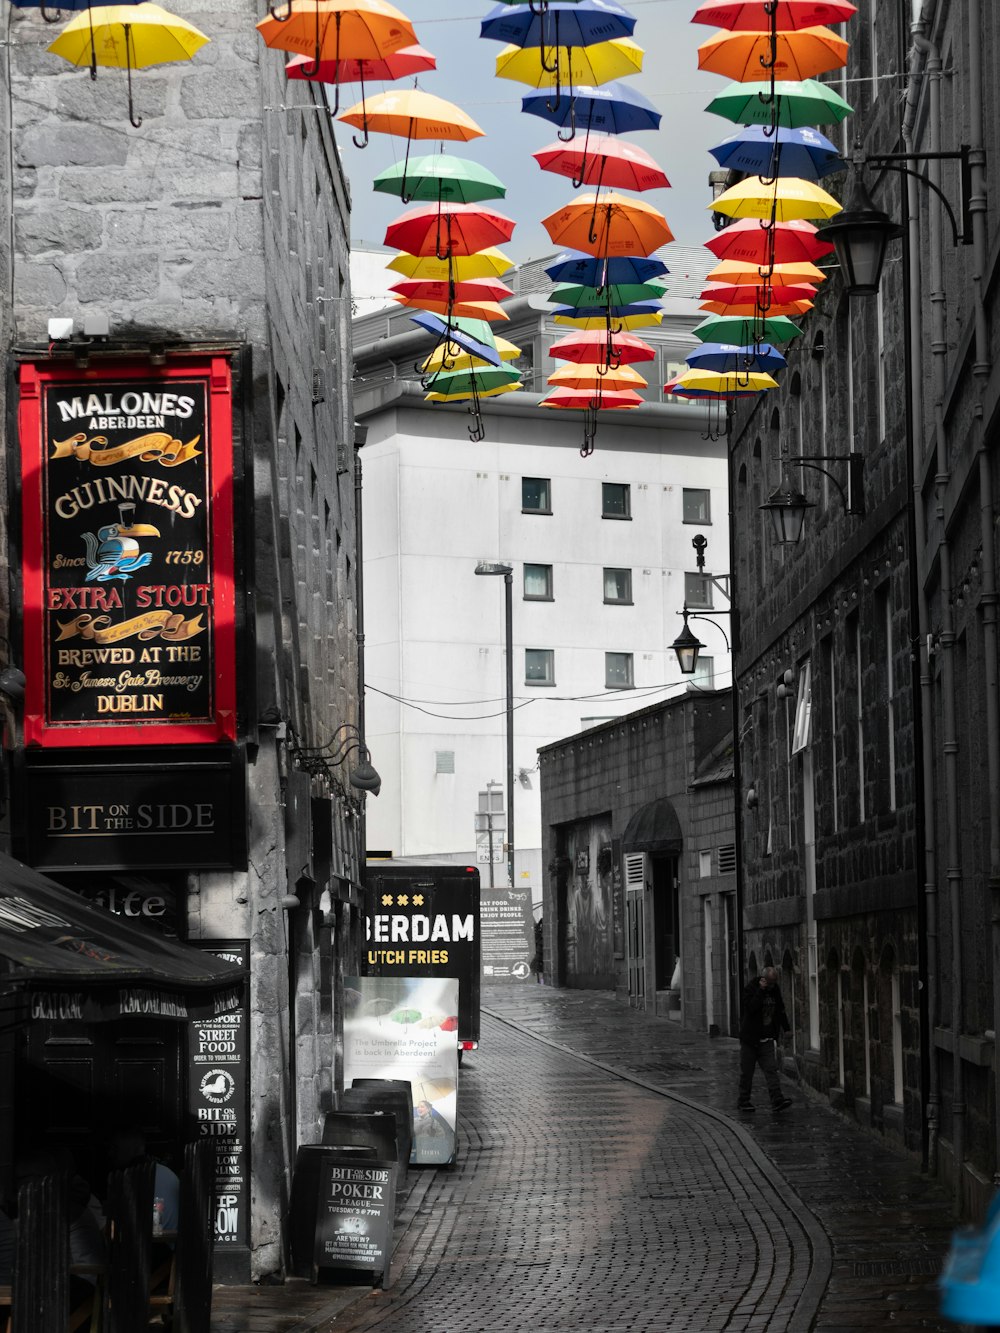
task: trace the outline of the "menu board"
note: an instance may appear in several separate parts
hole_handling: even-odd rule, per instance
[[[482,970],[484,979],[491,982],[504,981],[525,981],[531,976],[530,963],[534,953],[531,896],[528,890],[514,890],[505,888],[481,889],[481,908]]]

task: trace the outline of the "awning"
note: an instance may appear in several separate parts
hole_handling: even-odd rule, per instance
[[[30,1017],[42,1019],[78,1019],[86,1022],[140,1016],[185,1020],[209,1018],[239,1006],[242,1001],[244,974],[239,966],[217,959],[212,953],[143,928],[95,906],[36,871],[0,853],[0,995],[26,996]]]
[[[682,850],[683,836],[680,824],[670,799],[663,797],[646,804],[633,814],[623,835],[622,848],[624,852],[674,852]]]

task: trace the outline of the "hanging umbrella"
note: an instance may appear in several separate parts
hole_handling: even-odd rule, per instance
[[[532,154],[542,169],[571,179],[575,189],[585,184],[597,187],[603,186],[640,191],[670,187],[666,175],[650,155],[635,145],[612,136],[587,133],[583,139],[552,144]]]
[[[521,380],[521,372],[509,366],[492,367],[486,366],[438,373],[424,381],[424,387],[433,393],[442,395],[441,400],[455,400],[464,395],[470,395],[475,391],[482,395],[496,389],[517,387]]]
[[[400,50],[417,45],[416,33],[407,17],[386,0],[288,0],[287,12],[280,14],[271,6],[268,16],[256,24],[267,47],[310,56],[317,71],[322,62],[329,61],[338,67],[341,61],[382,60]],[[335,115],[339,108],[340,82],[335,82],[336,94],[332,111]],[[312,69],[304,69],[304,74],[311,75]]]
[[[789,128],[837,123],[854,113],[852,107],[828,85],[809,79],[801,81],[775,81],[773,103],[770,81],[743,81],[730,84],[709,103],[707,110],[733,122],[746,125],[759,124],[769,126],[773,123]]]
[[[845,164],[834,144],[812,127],[793,129],[780,127],[772,131],[770,126],[749,126],[730,136],[709,150],[721,168],[763,177],[792,176],[816,181],[831,173],[844,170]]]
[[[741,82],[758,79],[762,68],[772,69],[777,79],[800,81],[846,65],[849,43],[828,28],[816,27],[790,32],[723,32],[701,44],[698,49],[698,68]],[[771,56],[772,41],[774,46],[773,62]]]
[[[358,148],[367,147],[371,130],[406,139],[406,151],[402,170],[401,197],[407,203],[410,197],[405,192],[410,147],[414,140],[426,139],[468,142],[472,138],[484,136],[484,132],[472,118],[454,104],[417,88],[406,90],[391,90],[362,101],[339,115],[338,119],[363,131],[363,139],[354,136],[353,141]]]
[[[733,389],[727,392],[721,392],[684,386],[675,381],[670,381],[663,386],[664,393],[670,395],[694,401],[722,401],[728,399],[736,399],[754,396],[760,391],[754,389]]]
[[[599,315],[583,316],[571,313],[553,315],[554,322],[584,331],[610,332],[630,331],[657,326],[662,323],[664,313],[661,308],[647,312],[616,316],[609,321],[606,311]]]
[[[516,224],[506,216],[480,205],[445,204],[441,205],[420,205],[410,210],[386,229],[385,245],[417,255],[432,255],[439,259],[457,255],[468,255],[510,239]]]
[[[581,331],[564,337],[551,344],[548,355],[554,359],[570,361],[580,364],[606,364],[603,358],[608,349],[609,339],[606,329],[602,334],[595,331]],[[620,365],[636,363],[656,359],[656,350],[639,337],[624,332],[613,336],[612,343],[613,361]]]
[[[661,246],[673,240],[673,236],[662,214],[644,201],[630,199],[613,191],[602,196],[596,194],[583,196],[544,218],[542,224],[555,244],[568,246],[596,256],[629,255],[647,256]]]
[[[827,274],[809,260],[764,266],[736,260],[724,260],[708,273],[706,280],[711,283],[759,283],[766,274],[767,280],[775,284],[800,283],[816,284],[826,281]]]
[[[638,73],[642,69],[644,50],[629,38],[620,38],[584,47],[559,47],[553,69],[547,69],[542,62],[540,48],[505,47],[496,59],[496,75],[537,88],[568,89],[566,97],[572,98],[579,85],[599,86],[622,76]]]
[[[611,319],[615,322],[641,316],[663,316],[659,298],[655,300],[640,301],[624,304],[565,305],[554,308],[553,317],[558,321],[588,321],[592,319]]]
[[[842,210],[842,204],[815,183],[797,178],[779,178],[770,185],[758,177],[751,177],[732,186],[708,205],[709,209],[733,218],[753,218],[783,222],[800,219],[829,219]]]
[[[470,392],[460,392],[453,395],[435,391],[430,392],[425,395],[425,401],[444,403],[468,402],[475,399],[499,397],[507,393],[518,391],[522,386],[520,380],[514,382],[499,384],[492,388],[477,390],[474,394]]]
[[[670,272],[664,262],[658,259],[636,256],[622,256],[611,258],[603,258],[569,253],[560,256],[555,263],[544,270],[554,282],[591,286],[599,290],[608,283],[644,283]]]
[[[425,298],[415,300],[397,294],[394,298],[399,304],[419,309],[443,316],[455,316],[492,322],[509,320],[509,316],[498,303],[486,301],[461,301],[446,299],[436,301]]]
[[[808,27],[845,22],[857,12],[856,6],[848,0],[776,0],[721,0],[703,0],[690,21],[733,31],[766,31],[772,24],[780,31],[792,31]]]
[[[757,218],[747,218],[727,226],[704,244],[719,259],[765,264],[771,260],[782,263],[804,260],[814,261],[832,252],[833,244],[819,239],[815,225],[805,220],[793,220],[765,228]]]
[[[418,369],[425,374],[444,370],[444,364],[447,360],[449,370],[465,370],[494,363],[487,361],[483,357],[464,352],[448,357],[446,348],[440,347],[419,365]],[[500,361],[511,361],[521,356],[521,348],[499,335],[494,335],[495,346],[493,350],[498,354]]]
[[[559,137],[567,142],[573,138],[578,128],[586,132],[600,132],[618,135],[635,131],[658,129],[662,118],[652,103],[628,85],[610,82],[601,87],[593,85],[577,86],[571,97],[554,99],[549,96],[533,94],[522,98],[522,111],[551,121],[570,130],[569,135]]]
[[[642,405],[645,401],[637,391],[627,389],[615,390],[598,388],[594,389],[576,389],[559,387],[540,400],[538,406],[543,407],[576,410],[615,410],[630,409]]]
[[[757,302],[733,303],[714,300],[704,300],[700,304],[698,308],[711,314],[759,320],[763,309]],[[800,300],[787,303],[770,303],[764,312],[769,318],[778,316],[797,317],[804,315],[813,308],[813,301]]]
[[[636,25],[636,18],[612,0],[549,0],[545,14],[540,14],[527,7],[513,8],[508,4],[497,4],[481,21],[480,36],[524,48],[585,47],[613,39],[631,36]]]
[[[651,281],[644,283],[612,283],[600,288],[591,286],[560,284],[553,288],[549,300],[576,307],[609,305],[618,306],[641,301],[660,301],[666,293],[666,284]]]
[[[483,301],[496,302],[514,294],[510,287],[496,279],[473,279],[453,282],[418,279],[404,279],[391,286],[389,290],[415,304],[425,300],[440,302],[450,300],[462,302]]]
[[[558,368],[547,377],[547,384],[564,388],[589,389],[601,387],[611,390],[626,389],[639,390],[648,387],[648,381],[630,366],[621,366],[614,370],[605,369],[603,375],[595,365],[566,365]]]
[[[294,55],[286,64],[285,70],[287,78],[334,84],[353,82],[364,83],[373,79],[390,81],[436,69],[436,58],[420,45],[405,47],[379,60],[321,60],[317,68],[312,56]]]
[[[500,365],[501,357],[496,348],[496,341],[488,324],[483,321],[459,318],[444,320],[437,315],[429,312],[423,312],[410,316],[412,322],[437,336],[439,343],[431,352],[432,358],[442,346],[447,354],[453,346],[456,357],[464,352],[480,358],[495,366]]]
[[[692,369],[708,370],[719,372],[740,372],[751,370],[769,373],[784,368],[786,361],[785,356],[769,343],[738,345],[706,342],[684,359]]]
[[[401,1008],[391,1014],[391,1021],[402,1026],[406,1027],[414,1023],[418,1022],[421,1017],[421,1011],[413,1008]]]
[[[448,280],[450,276],[457,280],[464,280],[481,277],[500,277],[513,267],[513,262],[497,248],[487,248],[469,255],[438,259],[433,256],[420,256],[402,252],[396,256],[385,266],[407,277],[435,280]]]
[[[732,389],[748,392],[755,392],[779,387],[776,380],[769,374],[757,371],[739,372],[721,372],[691,369],[671,383],[678,387],[725,393]]]
[[[762,321],[755,321],[751,318],[710,315],[692,329],[693,335],[704,342],[723,342],[744,345],[752,341],[755,327],[770,344],[785,344],[801,334],[801,330],[791,319],[769,315]]]
[[[96,78],[97,65],[127,69],[129,120],[134,127],[140,127],[143,119],[134,115],[132,91],[132,70],[158,64],[190,59],[210,39],[191,24],[147,0],[143,3],[94,7],[72,19],[47,49],[79,67],[90,66],[91,78]]]
[[[506,196],[506,187],[493,173],[479,163],[443,153],[438,153],[410,159],[408,163],[396,163],[374,176],[373,187],[375,191],[406,199],[442,202],[473,203]]]
[[[91,0],[10,0],[16,8],[37,8],[44,21],[51,24],[61,21],[63,15],[67,13],[76,13],[90,8]],[[125,0],[125,3],[137,3],[139,0]],[[56,12],[49,13],[50,8]]]

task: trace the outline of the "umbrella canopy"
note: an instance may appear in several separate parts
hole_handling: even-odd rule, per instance
[[[854,112],[851,106],[828,85],[809,79],[801,81],[776,81],[774,85],[774,101],[771,100],[771,85],[769,81],[744,81],[731,83],[709,103],[707,110],[739,124],[759,124],[769,126],[773,123],[787,128],[838,123]]]
[[[760,177],[751,177],[732,186],[708,205],[711,210],[733,218],[753,218],[783,222],[800,219],[829,219],[842,210],[842,205],[828,193],[815,183],[797,178],[779,178],[772,184],[768,184]]]
[[[736,389],[725,393],[689,387],[682,385],[677,381],[670,381],[663,386],[664,393],[690,400],[697,400],[720,401],[726,399],[735,399],[755,396],[758,391],[753,389],[747,390]]]
[[[777,382],[771,375],[761,371],[735,372],[720,372],[709,370],[690,369],[672,383],[675,387],[725,393],[734,390],[746,392],[756,392],[778,387]]]
[[[659,298],[650,300],[608,305],[601,303],[590,305],[567,305],[557,306],[553,316],[558,319],[582,320],[610,318],[614,321],[630,317],[653,315],[661,312]],[[554,303],[558,298],[554,293],[551,299]]]
[[[437,300],[408,298],[398,294],[393,298],[401,305],[413,307],[444,316],[450,315],[487,321],[488,322],[505,321],[510,318],[498,303],[486,301],[454,301],[447,299]]]
[[[448,371],[466,370],[479,366],[493,365],[497,363],[484,359],[484,357],[461,351],[454,355],[449,355],[447,347],[438,348],[420,364],[419,369],[425,374],[444,371],[446,362]],[[512,361],[521,355],[521,349],[501,336],[495,335],[495,349],[500,361]]]
[[[389,291],[416,303],[424,299],[431,301],[446,301],[450,298],[456,301],[487,301],[496,302],[514,294],[510,287],[496,279],[483,278],[452,282],[422,279],[404,279],[394,284]]]
[[[599,290],[609,282],[625,284],[634,283],[644,283],[670,272],[664,262],[658,259],[636,256],[622,256],[606,258],[569,254],[559,257],[554,264],[546,268],[545,272],[553,281],[594,287]]]
[[[610,321],[606,312],[596,315],[587,316],[576,313],[557,313],[553,317],[555,323],[572,327],[584,331],[607,331],[610,325],[615,333],[623,330],[632,331],[638,329],[658,326],[662,321],[664,312],[658,308],[647,312],[613,316]]]
[[[501,357],[496,348],[496,341],[488,324],[481,320],[458,318],[443,320],[437,315],[429,312],[421,312],[410,317],[418,326],[437,336],[446,348],[454,347],[456,356],[465,352],[480,358],[495,366],[500,365]]]
[[[474,398],[491,398],[515,391],[522,387],[519,381],[499,384],[489,389],[479,389],[474,392],[458,392],[454,394],[435,391],[428,392],[425,396],[425,401],[447,403],[468,401]]]
[[[267,47],[312,57],[312,64],[318,68],[321,62],[381,60],[401,49],[417,45],[417,36],[408,18],[386,0],[288,0],[288,12],[279,16],[273,10],[256,25]],[[337,91],[332,110],[335,114],[339,106],[339,82],[334,85]]]
[[[187,21],[168,12],[153,2],[93,7],[73,18],[47,49],[77,66],[89,66],[93,78],[98,65],[127,69],[129,118],[134,127],[141,127],[142,119],[134,116],[131,76],[132,69],[158,64],[190,59],[210,39]]]
[[[758,79],[764,62],[766,68],[773,68],[776,79],[801,80],[847,65],[848,42],[828,28],[816,27],[790,32],[779,32],[775,35],[767,31],[722,32],[699,46],[698,68],[741,82]],[[770,57],[772,39],[775,47],[773,66]]]
[[[464,280],[482,277],[499,277],[513,268],[513,262],[497,248],[489,247],[469,255],[438,259],[433,256],[420,256],[403,252],[395,256],[385,267],[409,277],[448,281],[450,277],[456,280]]]
[[[655,359],[657,351],[642,339],[626,332],[615,334],[610,341],[606,330],[602,331],[582,331],[564,337],[551,344],[549,354],[553,359],[569,361],[580,364],[605,365],[610,343],[613,361],[621,365],[641,362]]]
[[[636,145],[609,135],[589,135],[566,142],[558,141],[532,154],[542,169],[572,179],[575,188],[586,185],[628,189],[638,191],[670,187],[666,175],[650,155]]]
[[[570,128],[572,137],[578,129],[585,132],[598,131],[611,134],[622,134],[635,131],[659,129],[661,115],[647,99],[627,85],[611,82],[603,86],[577,86],[571,97],[554,99],[550,96],[530,95],[522,98],[522,111]]]
[[[745,283],[710,284],[699,294],[702,300],[717,301],[726,304],[741,304],[752,303],[765,293],[772,303],[785,304],[800,300],[812,300],[816,294],[816,289],[810,284],[789,284],[767,283],[758,277],[756,281]]]
[[[374,79],[390,81],[436,69],[436,58],[421,46],[415,45],[404,48],[379,60],[321,60],[317,68],[312,57],[300,55],[292,57],[286,64],[286,76],[291,79],[337,84],[348,82],[363,82]]]
[[[756,302],[735,303],[717,300],[705,300],[700,303],[700,309],[712,314],[748,319],[752,320],[760,315],[761,311]],[[813,308],[813,302],[807,299],[784,303],[771,302],[765,310],[768,317],[786,316],[791,317],[800,317]]]
[[[620,38],[583,47],[560,47],[556,49],[552,69],[543,64],[540,48],[507,47],[496,57],[496,76],[524,83],[534,88],[599,86],[622,76],[638,73],[642,69],[644,50],[629,38]]]
[[[700,322],[691,332],[702,342],[721,342],[744,345],[751,341],[756,329],[770,344],[783,345],[801,334],[801,330],[791,319],[769,315],[761,322],[751,318],[711,315]]]
[[[16,8],[39,8],[42,17],[46,22],[53,23],[60,21],[60,14],[79,12],[90,7],[90,0],[11,0]],[[126,3],[137,3],[139,0],[125,0]],[[49,14],[49,7],[57,12]]]
[[[543,13],[537,12],[534,5],[512,9],[509,4],[497,4],[481,21],[480,37],[526,48],[585,47],[616,38],[631,36],[637,23],[635,17],[612,0],[549,0]]]
[[[516,224],[510,219],[481,205],[448,204],[444,205],[425,205],[408,210],[400,219],[388,227],[385,236],[385,245],[416,255],[433,255],[439,259],[454,255],[469,255],[500,242],[509,240]]]
[[[611,390],[627,389],[638,390],[648,387],[648,381],[631,367],[623,365],[614,370],[605,369],[603,375],[595,365],[569,365],[560,367],[547,377],[547,382],[551,385],[566,388],[590,389],[601,387]]]
[[[792,31],[808,27],[845,22],[857,12],[856,6],[848,0],[776,0],[709,0],[703,0],[690,21],[733,31],[764,31],[773,26],[780,31]]]
[[[598,194],[583,196],[544,218],[542,222],[553,242],[597,256],[628,255],[647,256],[674,238],[662,214],[648,203],[611,192],[602,197]]]
[[[827,276],[822,269],[808,261],[804,261],[775,264],[766,268],[736,260],[725,260],[718,264],[706,277],[710,283],[759,283],[766,278],[774,284],[795,284],[800,283],[817,284],[825,281]]]
[[[409,199],[466,203],[480,202],[487,199],[504,197],[507,188],[493,173],[479,163],[443,153],[438,153],[410,159],[407,163],[395,163],[375,176],[373,183],[374,190],[401,198],[405,192]]]
[[[786,364],[786,357],[769,343],[739,345],[705,342],[695,351],[689,354],[685,359],[690,368],[720,372],[743,372],[748,370],[761,371],[769,373],[782,369]]]
[[[605,305],[620,306],[643,301],[660,301],[666,292],[666,284],[648,281],[647,283],[617,284],[613,283],[601,288],[590,286],[561,284],[554,288],[550,296],[551,301],[574,307],[600,306]]]
[[[451,399],[477,392],[483,394],[500,387],[516,387],[520,382],[520,371],[508,366],[492,367],[488,366],[466,369],[456,369],[435,374],[425,385],[428,390]]]
[[[845,164],[834,144],[812,127],[793,129],[779,127],[773,132],[769,126],[748,126],[730,136],[709,150],[721,167],[763,177],[790,176],[814,180],[843,169]]]
[[[772,259],[777,262],[813,261],[833,251],[832,243],[818,239],[815,225],[805,220],[792,220],[764,228],[756,218],[747,218],[727,226],[704,244],[719,259],[763,264]]]
[[[539,406],[553,408],[579,410],[589,409],[596,410],[618,410],[634,408],[643,404],[644,400],[637,391],[626,389],[617,390],[605,389],[578,389],[559,387],[539,401]]]
[[[407,140],[406,157],[413,140],[429,139],[466,142],[485,133],[458,105],[417,88],[402,90],[391,90],[362,101],[339,115],[338,119],[363,131],[364,139],[354,141],[360,148],[367,144],[370,132],[383,133],[403,138]],[[408,175],[404,161],[403,176]]]

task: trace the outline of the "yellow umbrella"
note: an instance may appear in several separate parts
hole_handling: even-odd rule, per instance
[[[558,59],[551,70],[543,66],[541,47],[506,46],[496,58],[496,75],[538,88],[568,86],[570,98],[574,85],[598,86],[614,79],[641,72],[645,50],[629,38],[618,38],[584,47],[557,46]],[[551,59],[552,51],[547,49],[547,58]]]
[[[707,207],[726,216],[737,218],[755,218],[781,222],[808,219],[829,219],[842,210],[841,203],[815,183],[800,178],[782,177],[767,185],[761,177],[750,177],[729,188]]]
[[[434,256],[419,256],[401,252],[385,266],[409,278],[436,281],[447,281],[452,277],[456,282],[477,278],[500,277],[513,267],[513,263],[499,248],[491,247],[467,256],[454,256],[450,259],[439,260]]]
[[[664,313],[661,309],[652,312],[612,318],[611,323],[613,331],[627,331],[659,325],[662,321]],[[554,318],[555,324],[566,325],[585,331],[606,330],[608,326],[607,316],[597,316],[578,318],[557,314]]]
[[[89,65],[92,79],[96,77],[97,65],[127,69],[129,117],[134,127],[140,127],[143,119],[134,117],[131,76],[132,69],[191,58],[210,39],[193,25],[150,2],[131,5],[112,5],[89,8],[72,19],[47,49],[79,67]]]
[[[354,142],[360,147],[367,145],[370,130],[406,138],[408,158],[410,142],[415,139],[449,140],[466,142],[485,133],[476,122],[456,105],[417,88],[387,91],[361,102],[342,113],[337,119],[364,131],[364,140]]]
[[[765,372],[717,372],[706,370],[690,369],[673,382],[674,388],[684,388],[710,392],[761,391],[778,387],[777,381],[770,375]]]
[[[448,357],[446,347],[441,346],[421,363],[420,370],[425,374],[442,371],[447,360],[449,372],[488,366],[492,363],[482,358],[476,357],[468,353]],[[494,335],[496,348],[503,362],[513,360],[521,355],[521,349],[499,335]]]
[[[803,283],[816,284],[826,280],[827,274],[820,268],[808,260],[774,264],[769,274],[770,280],[776,285],[782,285]],[[723,260],[707,276],[706,282],[736,284],[749,281],[759,283],[762,266],[740,260]]]
[[[523,388],[521,381],[499,385],[489,389],[479,389],[478,398],[489,398],[516,391]],[[426,395],[426,401],[443,402],[451,402],[468,401],[471,396],[468,392],[453,394],[431,392]]]
[[[602,375],[598,373],[598,366],[591,364],[573,364],[559,367],[546,378],[550,385],[571,388],[583,388],[630,389],[638,390],[648,386],[648,381],[630,366],[623,365]]]

